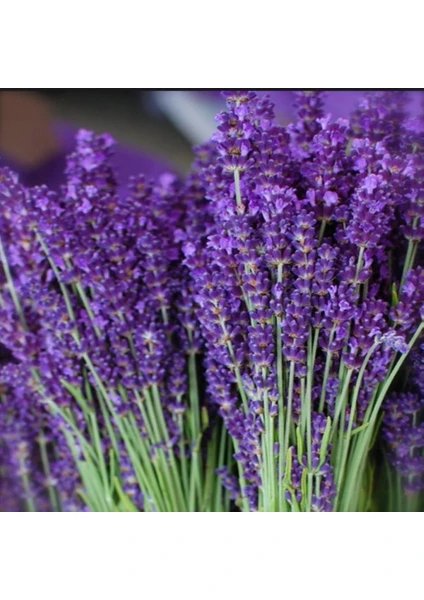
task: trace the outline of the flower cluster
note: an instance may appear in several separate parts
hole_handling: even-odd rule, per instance
[[[275,122],[271,102],[250,92],[226,93],[228,110],[217,117],[218,129],[208,147],[208,162],[196,161],[196,175],[208,203],[203,212],[208,215],[208,226],[186,242],[186,264],[192,272],[199,318],[206,344],[206,374],[210,396],[214,399],[234,441],[242,495],[252,509],[281,510],[288,509],[277,490],[288,481],[287,452],[292,445],[313,443],[313,414],[330,417],[332,443],[328,465],[336,468],[339,501],[354,491],[346,469],[354,450],[350,441],[355,432],[367,440],[366,427],[375,420],[381,401],[378,393],[399,358],[409,351],[408,341],[421,326],[424,280],[416,259],[422,235],[422,183],[420,173],[422,156],[417,124],[404,122],[403,107],[406,101],[404,94],[377,94],[367,97],[350,122],[324,115],[320,93],[300,93],[298,99],[298,122],[286,129]],[[311,491],[309,509],[330,509],[335,494],[334,481],[328,477],[328,500],[317,501],[318,496]],[[314,468],[310,451],[308,469],[312,486]],[[299,427],[300,440],[293,436]]]
[[[116,175],[111,167],[112,137],[79,131],[75,152],[68,158],[65,184],[57,194],[44,187],[26,189],[12,171],[0,167],[0,503],[6,510],[82,510],[211,511],[357,511],[369,471],[369,456],[383,415],[382,434],[390,461],[409,495],[423,488],[423,391],[424,269],[421,262],[424,231],[424,116],[408,120],[406,92],[368,93],[351,118],[334,120],[325,114],[322,92],[299,92],[296,96],[297,120],[286,128],[276,122],[270,99],[245,91],[225,93],[228,109],[217,116],[217,129],[210,142],[195,150],[194,166],[184,182],[167,172],[152,183],[140,174],[129,181],[127,194],[118,194]]]
[[[403,486],[407,494],[414,495],[424,490],[424,423],[423,419],[424,403],[424,344],[422,344],[411,354],[411,368],[408,383],[409,392],[394,392],[388,396],[384,404],[384,413],[382,433],[389,450],[388,456],[392,465],[403,481]]]
[[[110,160],[113,139],[82,130],[77,137],[76,151],[67,159],[66,184],[60,194],[50,193],[47,188],[25,189],[7,168],[0,172],[2,263],[2,295],[0,332],[5,354],[0,376],[5,392],[2,402],[2,461],[21,491],[14,495],[40,510],[46,505],[46,487],[65,510],[81,510],[81,479],[75,468],[75,456],[87,459],[85,443],[91,439],[99,465],[108,464],[110,455],[121,478],[122,489],[139,509],[146,491],[139,468],[137,480],[134,443],[138,442],[137,452],[156,460],[166,469],[169,461],[191,457],[200,436],[200,404],[189,406],[188,378],[194,395],[196,384],[196,362],[201,343],[195,324],[188,276],[181,264],[178,236],[186,214],[179,181],[172,174],[165,174],[154,184],[139,176],[130,181],[128,195],[120,198]],[[184,430],[185,413],[190,408],[191,429]],[[176,502],[182,510],[187,498],[181,493]],[[129,429],[138,436],[130,442]]]
[[[393,466],[405,480],[404,486],[407,493],[415,493],[423,490],[424,484],[424,463],[422,451],[424,447],[424,424],[419,422],[419,416],[423,409],[424,403],[422,397],[411,393],[393,393],[386,402],[384,420],[383,435],[390,448],[389,458]]]

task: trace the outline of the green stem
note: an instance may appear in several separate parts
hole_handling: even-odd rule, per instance
[[[292,361],[290,361],[289,374],[288,397],[287,405],[287,409],[285,417],[285,432],[284,445],[282,449],[279,450],[283,452],[284,462],[284,466],[286,459],[288,450],[290,442],[290,431],[292,412],[293,389],[294,385],[294,373],[295,363]]]
[[[264,462],[263,465],[263,472],[262,483],[264,487],[264,510],[267,512],[275,512],[276,488],[276,474],[273,448],[274,444],[274,424],[269,413],[269,402],[267,389],[265,387],[263,404],[264,410],[264,432],[262,436],[262,449]],[[263,380],[266,386],[266,370],[263,369],[262,374]]]
[[[246,393],[243,386],[240,370],[238,366],[237,366],[234,349],[230,340],[226,343],[233,362],[239,392],[242,399],[243,406],[246,416],[248,413],[248,402]],[[227,329],[225,325],[225,322],[221,320],[220,323],[225,336],[229,337]]]
[[[236,168],[234,171],[235,190],[236,194],[236,199],[237,205],[240,209],[243,205],[241,196],[240,183],[240,174],[238,169]]]
[[[424,328],[424,322],[421,322],[411,339],[408,345],[408,351],[401,355],[392,371],[379,390],[375,403],[369,418],[368,425],[357,437],[355,448],[350,465],[341,504],[341,512],[347,512],[351,504],[351,500],[355,487],[359,485],[358,476],[362,465],[368,453],[370,442],[374,433],[374,426],[378,417],[380,408],[393,381],[406,359],[411,349],[420,335]]]
[[[227,442],[227,433],[224,425],[222,425],[219,445],[219,449],[217,461],[217,466],[220,467],[224,465],[225,458],[226,454]],[[215,512],[229,512],[223,505],[223,491],[221,481],[219,477],[217,480],[215,489],[215,493],[214,508]],[[227,462],[225,463],[228,469],[231,469],[232,457],[230,451]],[[231,445],[229,442],[228,446],[231,451]]]
[[[324,234],[327,222],[325,219],[322,219],[319,234],[319,244],[320,246],[324,235]]]
[[[1,237],[0,235],[0,256],[3,267],[5,273],[9,291],[17,313],[23,327],[25,331],[29,331],[27,325],[20,302],[19,297],[16,291],[13,280],[4,248]]]
[[[98,338],[101,339],[102,337],[102,333],[98,326],[94,324],[95,316],[93,312],[88,298],[85,292],[80,283],[76,283],[76,288],[79,294],[83,304],[91,321],[93,325],[94,330]]]
[[[170,471],[174,484],[178,500],[177,506],[179,512],[186,511],[186,508],[183,491],[181,483],[181,477],[178,468],[173,449],[170,444],[169,434],[165,420],[158,386],[155,383],[152,387],[152,392],[157,416],[167,443],[169,458]]]
[[[80,336],[77,327],[75,316],[69,294],[66,286],[62,283],[61,279],[60,274],[51,256],[47,246],[39,232],[36,232],[37,239],[38,239],[53,271],[60,288],[65,301],[65,302],[69,316],[74,324],[75,328],[75,337],[76,341],[80,344]]]
[[[337,396],[334,417],[332,424],[332,431],[330,440],[332,443],[335,439],[337,432],[338,423],[344,409],[345,410],[347,405],[348,399],[348,391],[351,378],[353,373],[352,369],[346,369],[346,373],[342,380],[342,388],[341,392]]]
[[[202,512],[212,512],[212,501],[215,481],[216,459],[216,454],[217,436],[218,432],[216,428],[212,434],[212,438],[208,446],[206,463],[205,468],[205,472],[203,496],[201,507]]]
[[[277,365],[278,400],[278,443],[279,447],[278,466],[278,510],[281,511],[284,501],[284,492],[282,484],[282,480],[284,475],[284,467],[281,450],[284,445],[284,386],[283,371],[282,336],[281,327],[282,321],[280,317],[276,317],[276,329]]]
[[[241,505],[240,507],[243,512],[249,512],[249,504],[244,492],[246,485],[246,481],[244,475],[243,467],[239,461],[237,461],[238,475],[239,483],[240,487],[241,499],[240,498]],[[239,445],[237,441],[233,439],[234,448],[236,453],[240,452],[239,451]]]
[[[29,512],[35,512],[37,511],[34,499],[31,490],[29,477],[24,464],[20,459],[20,467],[21,475],[20,475],[23,487],[25,494],[25,501]]]
[[[180,436],[179,445],[180,458],[182,470],[182,477],[185,499],[186,503],[188,503],[189,491],[189,481],[188,468],[185,443],[184,438],[183,416],[180,414],[178,417],[178,423],[181,434]]]
[[[404,264],[399,291],[401,291],[404,285],[408,272],[413,266],[418,245],[417,241],[408,239],[408,243],[407,252],[405,257]],[[419,217],[414,217],[412,225],[412,229],[417,227]]]
[[[324,408],[325,399],[326,393],[326,387],[330,369],[332,361],[332,353],[330,349],[336,329],[336,325],[333,325],[330,333],[325,365],[322,385],[321,392],[319,407],[319,412],[323,412]]]
[[[171,507],[171,512],[179,512],[179,502],[176,493],[176,489],[173,483],[169,465],[166,454],[163,448],[159,447],[156,450],[160,462],[162,478],[161,479],[164,497],[172,502]],[[146,390],[146,408],[150,424],[151,438],[154,443],[159,445],[164,443],[166,437],[163,432],[159,428],[159,421],[155,407],[156,402],[153,394]]]
[[[356,413],[357,400],[365,371],[372,354],[381,342],[375,342],[366,355],[358,375],[358,378],[354,388],[349,419],[348,427],[343,444],[343,447],[340,466],[336,475],[338,495],[335,502],[335,508],[337,506],[343,483],[346,466],[347,456],[348,456],[351,438],[351,434]]]
[[[281,512],[284,504],[284,491],[282,481],[284,474],[284,465],[282,451],[284,444],[284,398],[285,394],[284,385],[284,371],[282,347],[282,320],[281,316],[276,316],[276,343],[277,365],[278,404],[278,445],[279,449],[278,460],[278,492],[277,507]],[[278,264],[277,271],[277,283],[282,283],[282,264]]]
[[[61,512],[60,504],[57,492],[54,486],[51,482],[51,474],[50,465],[47,452],[46,445],[46,440],[42,433],[37,439],[40,450],[40,453],[43,470],[46,480],[46,484],[48,492],[50,503],[54,512]]]

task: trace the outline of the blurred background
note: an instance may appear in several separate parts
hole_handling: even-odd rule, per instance
[[[27,91],[0,91],[0,164],[7,165],[19,173],[23,182],[28,185],[46,184],[55,189],[62,183],[66,155],[73,150],[75,134],[79,128],[91,129],[98,133],[109,132],[118,141],[114,161],[121,182],[127,181],[128,176],[142,172],[150,178],[166,170],[173,170],[184,175],[189,169],[192,158],[192,147],[207,140],[215,129],[214,117],[225,105],[218,91],[156,91],[122,90],[49,90],[37,92]],[[326,99],[326,109],[335,118],[348,116],[363,95],[361,91],[328,92]],[[292,91],[271,91],[270,95],[276,106],[276,114],[282,123],[289,123],[294,117],[293,105],[294,95]],[[411,115],[419,114],[423,92],[412,92],[408,110]]]

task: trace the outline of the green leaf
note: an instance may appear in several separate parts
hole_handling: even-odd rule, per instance
[[[297,453],[299,462],[300,463],[302,464],[303,452],[303,441],[301,433],[300,428],[296,429],[297,449]]]
[[[201,416],[202,426],[204,430],[208,428],[209,426],[209,416],[206,407],[202,407],[201,410]]]
[[[291,485],[292,460],[292,450],[290,447],[287,452],[286,461],[286,467],[284,476],[283,481],[286,487]]]
[[[302,472],[301,483],[302,501],[306,500],[308,496],[307,491],[307,487],[308,483],[307,481],[308,473],[308,469],[304,468]]]
[[[377,440],[378,435],[383,419],[384,415],[384,411],[381,411],[375,424],[371,439],[369,448],[372,449],[374,446]]]
[[[331,428],[331,419],[332,418],[328,417],[325,431],[323,437],[320,450],[320,466],[319,468],[324,464],[326,457],[329,442],[330,438]]]
[[[292,512],[301,512],[300,509],[299,505],[293,493],[292,498]]]
[[[360,426],[354,429],[353,430],[351,433],[351,437],[352,437],[361,431],[365,429],[369,426],[369,423],[365,423]]]
[[[120,512],[140,512],[137,508],[127,495],[123,490],[120,481],[116,476],[114,479],[114,488],[117,493],[121,503],[123,510]]]
[[[392,285],[392,306],[395,307],[398,305],[399,301],[399,299],[396,287],[396,283],[394,282]]]
[[[109,451],[109,455],[110,477],[110,489],[113,489],[114,482],[116,475],[117,477],[118,469],[118,465],[117,458],[113,449],[111,448]]]
[[[91,463],[81,461],[77,461],[77,465],[83,481],[86,492],[87,504],[94,512],[110,512],[110,507],[106,500],[106,491],[103,487],[97,468]]]
[[[87,402],[79,388],[70,384],[66,380],[62,379],[60,381],[63,386],[66,390],[70,392],[70,393],[80,406],[83,410],[89,413],[92,412]]]
[[[63,409],[52,401],[48,401],[47,403],[54,412],[58,413],[69,426],[72,430],[74,436],[80,441],[83,452],[88,455],[95,460],[96,456],[94,450],[88,442]],[[65,436],[67,431],[64,429]],[[69,442],[68,436],[66,436],[68,440],[68,444]]]

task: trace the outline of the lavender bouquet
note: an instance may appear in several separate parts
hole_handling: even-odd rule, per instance
[[[406,119],[407,93],[387,92],[367,95],[349,120],[332,121],[323,111],[322,93],[298,93],[297,122],[285,128],[275,121],[271,102],[250,92],[226,93],[228,110],[217,117],[217,132],[209,143],[195,150],[194,166],[184,182],[166,173],[154,184],[139,176],[130,182],[128,196],[118,197],[115,175],[109,165],[112,139],[82,131],[67,166],[67,182],[59,196],[43,188],[25,189],[10,170],[0,170],[1,436],[2,501],[7,510],[17,510],[23,502],[29,510],[156,511],[303,511],[423,510],[424,478],[424,369],[424,273],[420,246],[424,232],[424,118]]]
[[[217,116],[218,129],[211,143],[200,150],[195,174],[207,200],[208,227],[189,231],[184,249],[196,292],[197,312],[206,342],[206,374],[210,396],[216,401],[234,445],[238,477],[231,488],[243,510],[288,511],[354,511],[372,508],[375,463],[371,454],[383,417],[383,434],[389,449],[388,458],[405,484],[414,507],[424,482],[423,425],[418,422],[423,403],[422,346],[424,286],[424,270],[416,263],[423,234],[424,128],[422,119],[404,122],[405,93],[388,92],[367,96],[352,119],[333,122],[323,114],[321,94],[299,93],[297,122],[285,129],[275,122],[271,102],[252,93],[227,94],[228,111]],[[401,395],[387,396],[414,346],[417,356],[410,375],[399,382]],[[387,483],[383,494],[394,496]]]
[[[230,497],[215,471],[229,453],[225,432],[218,425],[211,431],[207,404],[200,396],[197,359],[201,344],[195,317],[188,270],[183,266],[175,233],[184,226],[185,212],[182,184],[172,175],[164,174],[155,185],[138,176],[130,182],[128,197],[118,197],[115,176],[110,166],[111,138],[80,131],[75,152],[69,157],[64,188],[59,196],[44,188],[24,189],[13,173],[3,168],[0,174],[1,227],[1,333],[3,356],[1,417],[4,490],[9,490],[9,510],[21,499],[29,510],[170,511],[228,510]]]

